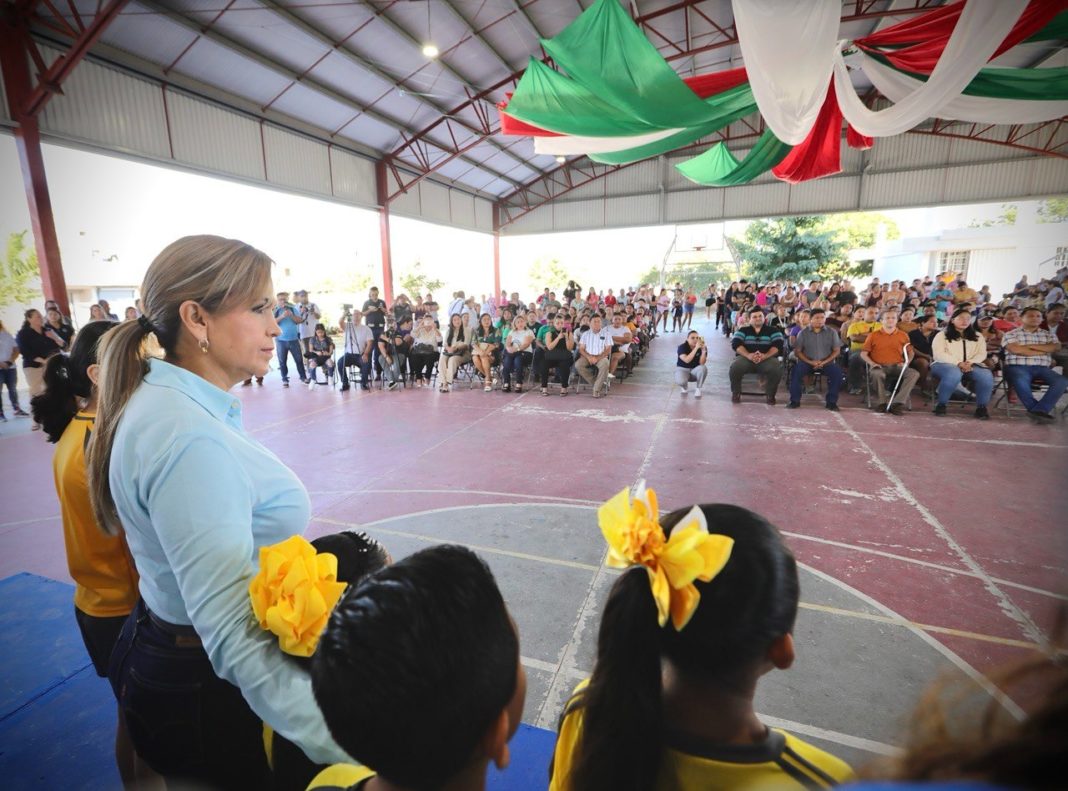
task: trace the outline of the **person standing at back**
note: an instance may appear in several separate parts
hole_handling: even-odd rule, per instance
[[[316,327],[322,316],[319,306],[309,300],[308,291],[299,289],[295,294],[300,319],[299,330],[300,341],[303,355],[309,353],[311,341],[315,336]]]
[[[6,387],[14,416],[24,416],[29,415],[21,407],[19,402],[17,388],[18,379],[16,362],[20,352],[13,336],[5,330],[4,325],[0,321],[0,390]],[[2,392],[0,392],[0,422],[7,422],[2,407]]]
[[[292,355],[301,383],[308,384],[303,359],[303,354],[299,338],[299,326],[302,321],[299,309],[288,301],[289,292],[279,292],[276,296],[277,301],[273,313],[280,329],[280,334],[275,341],[276,351],[279,362],[283,388],[289,388],[289,371],[286,358]]]

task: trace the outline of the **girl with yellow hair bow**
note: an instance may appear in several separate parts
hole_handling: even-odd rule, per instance
[[[599,509],[599,522],[609,546],[607,565],[627,569],[617,580],[605,605],[598,637],[597,658],[591,678],[577,687],[561,721],[552,768],[550,791],[685,791],[689,789],[796,788],[826,787],[853,777],[844,762],[784,732],[764,727],[752,707],[758,679],[770,670],[789,668],[795,655],[791,634],[800,596],[796,563],[777,529],[756,513],[730,504],[701,505],[674,511],[661,519],[655,493],[640,483],[633,495],[626,489]]]

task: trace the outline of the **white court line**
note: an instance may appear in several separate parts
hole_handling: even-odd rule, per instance
[[[466,489],[384,489],[376,488],[374,489],[363,489],[308,491],[308,495],[350,495],[363,493],[374,494],[429,494],[461,496],[471,494],[483,496],[510,497],[548,502],[552,504],[556,502],[570,504],[579,504],[597,507],[601,505],[601,501],[545,495]]]
[[[379,533],[418,540],[433,544],[453,543],[465,546],[474,551],[569,568],[598,573],[601,567],[591,564],[555,558],[482,545],[458,540],[450,541],[447,537],[429,535],[406,531],[393,530],[378,526],[383,523],[418,515],[473,508],[499,507],[499,504],[484,504],[472,506],[459,506],[452,508],[437,509],[419,514],[406,515],[362,524],[348,522],[322,517],[312,517],[312,521],[316,521],[341,527],[360,530],[369,530]],[[558,507],[570,507],[564,505]]]
[[[801,734],[838,744],[885,756],[893,757],[901,754],[902,749],[888,744],[859,737],[806,724],[758,713],[758,718],[765,724],[771,727],[783,729],[791,733]]]
[[[971,569],[999,604],[1003,613],[1017,623],[1028,638],[1044,647],[1048,647],[1048,639],[1026,613],[1016,606],[979,564],[950,534],[943,524],[920,502],[888,464],[879,457],[858,432],[853,429],[839,413],[832,413],[849,432],[853,440],[867,450],[873,462],[886,476],[894,486],[900,496],[917,510],[921,516],[950,547],[967,567]]]
[[[574,681],[576,673],[581,673],[575,662],[578,644],[584,632],[592,626],[595,633],[598,628],[598,623],[591,623],[595,614],[595,592],[600,581],[608,570],[604,563],[608,555],[606,550],[597,569],[591,580],[585,597],[578,613],[574,628],[558,667],[550,683],[545,697],[539,710],[536,722],[537,727],[552,729],[557,716],[550,716],[549,705],[551,701],[561,699],[560,687],[566,683],[569,693]]]
[[[658,422],[649,441],[649,447],[639,467],[636,477],[636,481],[643,479],[654,456],[654,451],[656,442],[663,430],[668,420],[667,412],[663,411],[658,416]],[[664,411],[668,407],[666,402],[670,401],[674,391],[669,389],[664,407]]]
[[[951,567],[929,561],[909,557],[871,548],[823,538],[787,531],[782,531],[783,535],[793,538],[820,543],[887,558],[934,569],[951,574],[979,578],[973,571]],[[1068,601],[1068,595],[1061,594],[1016,582],[994,577],[994,581],[1000,584],[1022,590],[1052,598]]]
[[[5,528],[25,525],[48,521],[62,518],[60,513],[52,516],[33,518],[9,522],[0,523],[0,530]]]
[[[803,568],[821,579],[842,589],[880,611],[939,652],[966,675],[974,681],[1018,720],[1024,720],[1025,712],[985,676],[949,648],[890,608],[859,590],[834,577],[806,564],[798,563],[799,568]]]

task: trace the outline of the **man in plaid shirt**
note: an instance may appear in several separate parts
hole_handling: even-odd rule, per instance
[[[1043,318],[1041,310],[1035,307],[1027,307],[1021,313],[1022,326],[1006,333],[1001,341],[1005,352],[1004,375],[1027,410],[1030,417],[1037,422],[1051,422],[1055,419],[1052,413],[1059,399],[1068,387],[1068,378],[1052,370],[1052,354],[1061,349],[1061,344],[1051,331],[1040,328]],[[1032,384],[1036,378],[1048,383],[1048,390],[1040,401],[1036,401],[1032,393]]]

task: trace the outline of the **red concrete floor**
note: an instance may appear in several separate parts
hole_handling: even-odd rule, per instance
[[[799,561],[864,598],[884,617],[909,621],[966,664],[987,672],[1045,639],[1057,611],[1068,599],[1068,534],[1065,530],[1068,430],[1065,422],[1036,427],[1021,414],[976,422],[968,410],[952,410],[949,417],[935,418],[916,395],[913,412],[901,417],[872,414],[854,397],[843,397],[841,414],[826,412],[819,396],[806,396],[802,410],[786,411],[785,382],[775,408],[755,396],[731,405],[725,371],[731,357],[727,340],[699,321],[711,349],[710,375],[703,400],[680,396],[670,379],[680,335],[661,336],[633,378],[615,385],[608,399],[594,400],[586,393],[542,398],[536,388],[519,395],[460,388],[445,396],[431,389],[340,393],[325,387],[282,389],[275,375],[262,387],[240,389],[247,429],[291,464],[311,492],[315,516],[310,533],[453,507],[512,503],[596,505],[643,476],[668,510],[701,501],[735,502],[760,512],[785,531]],[[67,580],[50,465],[51,449],[24,419],[0,425],[0,478],[4,503],[0,524],[0,578],[22,570]]]

